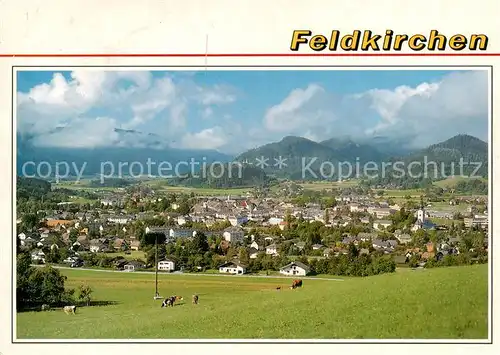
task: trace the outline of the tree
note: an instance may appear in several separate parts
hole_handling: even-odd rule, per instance
[[[141,240],[141,248],[143,248],[149,246],[155,245],[156,240],[158,244],[162,244],[166,242],[166,237],[164,233],[146,233]]]
[[[78,231],[75,228],[71,229],[71,230],[69,234],[69,239],[72,243],[76,242],[78,235]]]
[[[32,232],[37,226],[39,221],[37,215],[33,213],[27,213],[22,216],[21,221],[22,226],[24,230]]]
[[[357,248],[354,244],[355,243],[351,243],[349,244],[348,253],[348,257],[350,261],[354,260],[359,256],[359,252]]]
[[[89,306],[91,302],[91,295],[93,292],[93,291],[89,285],[85,284],[81,284],[79,287],[79,292],[78,299],[86,305]]]
[[[192,243],[191,244],[192,248],[192,252],[196,254],[203,254],[209,250],[209,246],[208,242],[207,237],[204,233],[198,232],[197,232],[193,239]]]
[[[247,266],[251,263],[250,262],[249,254],[246,248],[242,247],[239,252],[239,260],[243,265]]]

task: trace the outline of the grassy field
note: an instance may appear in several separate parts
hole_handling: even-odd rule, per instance
[[[433,184],[442,188],[447,188],[454,187],[458,182],[463,181],[468,179],[470,178],[466,177],[457,176],[455,177],[450,177],[446,179],[434,182]],[[476,178],[474,179],[479,179],[486,182],[488,180],[481,178]]]
[[[251,190],[251,188],[220,188],[222,189],[214,188],[197,188],[193,187],[173,186],[163,186],[159,189],[162,191],[176,193],[189,193],[193,192],[194,194],[201,195],[217,196],[236,195],[241,195],[245,194]]]
[[[122,257],[127,260],[131,260],[140,259],[145,260],[145,253],[142,251],[130,250],[130,254],[126,254],[123,252],[105,253],[105,255],[112,258],[121,257]]]
[[[347,181],[341,181],[343,182],[335,181],[326,181],[310,182],[299,184],[303,189],[317,191],[321,191],[325,189],[329,189],[346,188],[358,185],[359,182],[355,180],[351,180]]]
[[[162,309],[159,301],[154,301],[154,274],[73,270],[61,270],[68,278],[68,287],[76,287],[82,282],[87,282],[94,290],[94,301],[111,304],[79,308],[75,316],[65,315],[60,309],[46,312],[25,312],[17,314],[17,338],[31,338],[168,339],[184,338],[285,339],[371,339],[407,338],[420,339],[487,339],[488,291],[487,264],[464,267],[399,271],[392,274],[357,279],[346,278],[342,281],[304,279],[304,288],[295,290],[286,289],[291,279],[231,276],[159,275],[159,289],[162,296],[181,295],[186,298],[175,307]],[[192,305],[190,300],[193,293],[199,294],[200,304]],[[281,291],[276,290],[277,285],[283,287]]]

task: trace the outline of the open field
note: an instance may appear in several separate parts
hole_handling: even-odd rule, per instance
[[[455,186],[458,182],[463,181],[469,179],[471,179],[467,177],[458,176],[454,177],[450,177],[446,179],[434,182],[433,184],[442,188],[449,188]],[[479,179],[486,182],[487,180],[488,179],[480,178],[473,178],[475,179]]]
[[[197,188],[193,187],[173,186],[163,186],[158,190],[162,191],[176,193],[192,193],[200,195],[218,196],[225,195],[241,195],[245,194],[251,190],[251,188],[220,188],[222,189],[214,188]]]
[[[127,260],[131,260],[140,259],[145,260],[145,253],[142,251],[131,250],[129,255],[124,253],[126,252],[121,252],[105,253],[106,256],[114,258],[117,257],[122,257]]]
[[[341,181],[343,182],[335,181],[326,181],[310,182],[299,184],[303,189],[317,191],[321,191],[325,189],[329,189],[346,188],[358,185],[359,182],[356,180],[351,180],[347,181]]]
[[[154,301],[154,274],[76,270],[61,270],[68,278],[68,287],[76,287],[82,282],[87,282],[94,290],[94,301],[111,304],[79,308],[75,316],[66,315],[60,310],[45,312],[25,312],[17,314],[17,338],[39,338],[162,339],[197,338],[214,339],[218,338],[249,339],[263,338],[302,339],[392,338],[435,339],[443,338],[486,339],[488,326],[488,265],[476,265],[464,267],[399,271],[392,274],[357,279],[346,278],[342,281],[304,279],[304,288],[295,290],[287,289],[290,279],[231,276],[171,275],[160,274],[159,279],[159,291],[164,296],[181,295],[186,299],[173,308],[161,309],[159,301]],[[195,292],[200,298],[200,305],[191,305],[190,298]],[[283,286],[281,291],[276,290],[276,286]]]

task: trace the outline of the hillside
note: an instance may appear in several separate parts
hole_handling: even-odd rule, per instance
[[[28,199],[28,198],[32,197],[36,198],[40,198],[45,195],[51,191],[51,184],[48,182],[40,179],[32,178],[21,177],[17,177],[16,186],[16,194],[18,200],[22,198]]]
[[[388,185],[399,187],[409,188],[420,187],[431,181],[441,180],[451,176],[467,176],[479,178],[484,178],[488,176],[488,144],[478,138],[465,134],[461,134],[453,137],[447,140],[430,146],[421,150],[405,156],[393,157],[389,160],[394,164],[397,162],[400,167],[404,167],[404,175],[394,167],[388,169],[384,177],[379,177],[364,182],[365,184]],[[411,170],[411,174],[407,173]]]
[[[338,167],[340,162],[349,162],[353,163],[357,162],[379,161],[387,156],[369,144],[359,144],[348,138],[334,138],[320,142],[319,143],[302,137],[288,136],[278,142],[267,144],[257,148],[248,151],[235,158],[238,160],[256,164],[261,157],[267,158],[268,166],[263,168],[267,173],[282,177],[294,179],[314,179],[314,175],[321,176],[320,171],[320,166],[324,163],[324,175],[329,175],[331,171],[330,165],[333,164],[335,170]],[[314,174],[306,173],[304,177],[302,174],[303,166],[308,166]],[[283,158],[286,166],[278,167],[276,159]],[[331,178],[339,178],[336,170]]]
[[[329,161],[336,164],[338,163],[334,156],[334,152],[331,148],[305,138],[293,136],[287,136],[278,142],[272,143],[247,151],[236,158],[236,160],[253,164],[258,164],[258,159],[265,158],[268,165],[262,168],[266,173],[275,175],[281,177],[287,177],[293,179],[302,179],[302,164],[303,158],[307,162],[316,157],[317,161],[310,166],[312,170],[317,172],[322,161]],[[276,165],[276,160],[281,158],[286,164],[280,167]]]
[[[236,164],[228,163],[222,166],[220,164],[208,165],[204,169],[184,178],[177,178],[170,181],[170,185],[179,185],[189,187],[212,188],[224,188],[268,186],[272,181],[262,169],[248,164],[241,164],[241,167]]]
[[[358,143],[350,139],[343,139],[333,138],[331,139],[320,142],[320,144],[332,149],[338,160],[343,161],[355,162],[357,160],[362,163],[370,161],[379,161],[389,156],[385,153],[380,152],[377,148],[372,145],[364,143]]]

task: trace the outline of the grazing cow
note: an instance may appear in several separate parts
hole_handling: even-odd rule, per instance
[[[291,288],[293,289],[297,288],[302,287],[302,280],[293,280]]]
[[[50,306],[46,304],[44,304],[41,306],[41,310],[44,311],[46,311],[50,310]]]
[[[281,287],[276,287],[276,290],[281,290]]]
[[[180,296],[171,296],[164,300],[161,307],[163,307],[161,308],[171,306],[173,307],[175,302],[179,300],[179,301],[184,299]]]
[[[66,314],[75,314],[76,310],[76,306],[72,305],[74,306],[65,306],[63,309]]]
[[[199,297],[197,296],[199,295],[193,295],[192,298],[192,303],[194,304],[198,304]]]

